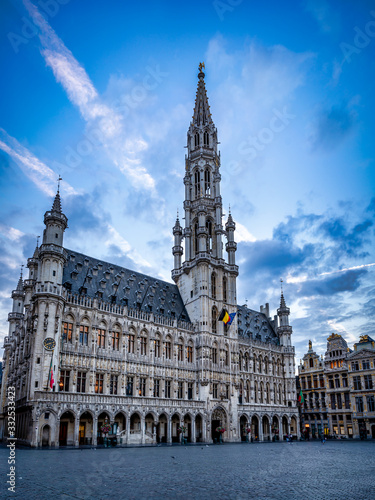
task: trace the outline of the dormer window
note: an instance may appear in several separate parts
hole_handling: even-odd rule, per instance
[[[195,147],[199,147],[200,141],[199,137],[199,133],[196,133],[195,136]]]
[[[205,146],[209,146],[209,136],[208,132],[205,131],[204,134],[204,144]]]

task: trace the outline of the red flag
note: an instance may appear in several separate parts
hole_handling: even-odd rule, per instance
[[[53,388],[54,380],[53,375],[53,371],[51,367],[50,380],[50,386],[51,390]]]

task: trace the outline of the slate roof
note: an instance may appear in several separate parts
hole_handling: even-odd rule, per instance
[[[134,309],[150,312],[166,317],[191,322],[182,300],[177,285],[130,270],[117,265],[93,258],[80,253],[65,249],[69,255],[63,273],[63,286],[73,294],[81,294],[92,298],[96,297],[102,301],[120,305],[126,305]]]
[[[238,327],[238,334],[240,338],[251,338],[258,341],[271,343],[278,346],[280,343],[279,339],[270,321],[264,313],[250,309],[245,305],[243,305],[238,307],[237,317]]]

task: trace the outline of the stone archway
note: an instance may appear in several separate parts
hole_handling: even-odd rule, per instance
[[[253,415],[251,421],[251,433],[252,437],[255,441],[259,441],[259,421],[257,416],[255,415]]]
[[[279,439],[279,420],[277,416],[275,414],[272,419],[272,427],[271,425],[272,439],[274,441],[278,441]]]
[[[264,415],[262,419],[262,425],[263,441],[268,441],[271,439],[270,434],[270,429],[269,420],[268,416]]]
[[[180,417],[178,414],[174,414],[172,417],[171,421],[172,431],[172,443],[176,443],[179,442],[179,438],[180,436],[178,430],[178,429],[180,426]]]
[[[79,435],[78,437],[79,441],[79,445],[89,445],[93,444],[93,417],[90,412],[86,411],[80,416],[79,423]]]
[[[157,426],[156,427],[156,439],[158,443],[167,443],[168,425],[168,421],[167,417],[163,412],[159,417]]]
[[[297,438],[298,436],[297,420],[295,416],[293,416],[291,417],[290,428],[290,432],[294,438]]]
[[[195,419],[195,432],[196,442],[202,442],[203,440],[203,423],[202,418],[200,414],[198,414]]]
[[[184,416],[183,423],[184,427],[186,427],[186,431],[184,435],[184,437],[187,441],[188,442],[192,442],[192,422],[191,418],[189,414],[187,414]]]
[[[110,424],[110,416],[107,412],[103,412],[98,416],[97,433],[97,444],[105,444],[104,441],[104,437],[107,437],[108,437],[108,435],[112,433],[111,429],[107,435],[107,436],[101,431],[101,428],[105,423]]]
[[[289,434],[288,421],[286,416],[283,416],[282,419],[282,426],[283,438],[286,439],[286,435],[288,435]]]
[[[150,444],[154,442],[154,416],[150,413],[148,413],[145,417],[145,426],[144,424],[145,432],[145,443],[146,443]]]
[[[248,427],[248,420],[247,416],[243,415],[240,418],[240,431],[241,441],[246,442],[248,439],[248,435],[247,431]]]
[[[51,429],[49,425],[44,425],[43,430],[42,428],[41,439],[42,447],[46,447],[50,446],[51,434]]]
[[[227,419],[225,411],[222,407],[218,407],[213,410],[211,418],[211,437],[214,443],[219,442],[220,438],[220,434],[223,437],[228,434],[227,423]],[[218,432],[217,430],[219,427],[223,427],[227,430],[223,433]]]
[[[59,446],[74,446],[74,438],[75,416],[71,411],[67,411],[62,414],[60,418],[59,435]]]

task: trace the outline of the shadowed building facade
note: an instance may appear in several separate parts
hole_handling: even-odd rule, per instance
[[[217,132],[210,113],[202,68],[200,68],[193,118],[188,131],[185,164],[184,228],[177,217],[174,227],[172,284],[65,248],[63,242],[68,220],[62,210],[59,191],[44,218],[45,229],[42,243],[28,260],[29,277],[20,281],[12,294],[13,310],[9,315],[9,333],[4,342],[4,376],[1,400],[3,416],[3,433],[7,434],[7,387],[15,387],[17,412],[17,438],[31,446],[97,444],[107,437],[116,437],[118,444],[172,443],[180,440],[208,442],[217,441],[220,435],[217,429],[224,428],[223,440],[234,441],[245,439],[249,430],[252,437],[261,441],[291,433],[298,436],[299,430],[296,402],[294,348],[291,341],[290,311],[282,293],[277,314],[271,319],[268,303],[258,311],[237,304],[236,281],[239,273],[236,263],[235,223],[230,212],[224,227],[220,185],[221,179]],[[236,316],[229,327],[218,319],[223,308]]]

